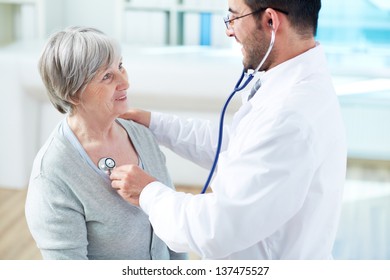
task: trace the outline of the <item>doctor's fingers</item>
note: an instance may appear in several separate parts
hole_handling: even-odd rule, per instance
[[[123,166],[116,167],[111,171],[110,178],[112,180],[129,180],[137,171],[134,170],[139,167],[135,165],[121,165]]]
[[[131,189],[123,188],[119,188],[121,189],[117,189],[117,193],[125,200],[130,203],[136,206],[140,206],[139,203],[139,199],[140,193],[138,193]]]
[[[139,166],[135,165],[125,165],[127,166],[122,166],[114,169],[109,177],[112,181],[112,187],[120,189],[127,188],[138,189],[140,193],[144,187],[150,183],[157,180],[148,174],[144,171]]]
[[[149,127],[151,119],[151,112],[138,109],[129,109],[128,111],[121,115],[120,114],[120,118],[131,120],[132,120],[143,125],[147,127]]]
[[[128,164],[126,165],[116,166],[111,172],[111,174],[116,174],[118,175],[120,173],[125,173],[130,171],[135,167],[137,167],[137,165],[132,164]]]
[[[124,180],[113,180],[111,183],[112,188],[116,190],[119,195],[125,200],[130,203],[136,206],[139,206],[139,200],[140,192],[143,190],[138,188],[133,184]]]
[[[115,179],[111,181],[111,187],[117,190],[126,189],[126,182],[123,180],[119,179]]]

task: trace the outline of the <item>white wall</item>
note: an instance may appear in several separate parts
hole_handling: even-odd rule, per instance
[[[168,19],[166,13],[161,11],[125,11],[123,20],[125,28],[123,28],[123,41],[129,44],[146,46],[144,45],[162,46],[166,45],[168,40],[169,40],[167,32],[168,26]]]
[[[389,260],[390,258],[390,196],[390,182],[379,183],[359,181],[347,181],[345,187],[344,200],[338,233],[335,242],[333,253],[334,259],[359,260]]]
[[[349,157],[354,158],[368,159],[385,160],[390,160],[390,96],[382,99],[374,100],[374,103],[370,104],[369,102],[370,98],[366,96],[358,97],[354,100],[342,100],[342,111],[344,119],[347,125],[346,129],[349,146]]]
[[[31,58],[26,54],[20,54],[16,55],[11,52],[0,52],[0,83],[2,86],[0,108],[1,115],[0,120],[1,135],[0,150],[0,156],[4,159],[0,164],[0,185],[12,187],[22,187],[26,186],[28,175],[31,169],[32,160],[35,152],[34,148],[38,145],[35,129],[35,124],[38,120],[38,107],[34,105],[36,101],[30,96],[24,94],[24,90],[21,81],[20,71],[26,65],[30,65]],[[30,73],[34,76],[34,70]]]
[[[122,7],[124,1],[120,0],[63,0],[63,11],[61,12],[64,16],[62,25],[65,26],[73,25],[92,26],[99,29],[113,37],[120,39],[122,35],[122,31],[121,27],[122,23]]]

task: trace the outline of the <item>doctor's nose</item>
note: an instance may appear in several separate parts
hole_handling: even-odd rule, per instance
[[[225,32],[228,37],[234,37],[234,29],[232,28],[227,28]]]

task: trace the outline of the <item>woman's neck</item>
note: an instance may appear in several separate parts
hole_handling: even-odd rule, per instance
[[[113,119],[104,120],[85,118],[76,114],[74,115],[68,116],[67,121],[69,126],[92,161],[97,164],[98,161],[103,157],[112,157],[116,161],[117,166],[125,164],[138,164],[138,156],[125,129]]]
[[[67,121],[69,126],[80,142],[84,147],[84,144],[100,142],[106,142],[116,138],[120,131],[119,126],[114,119],[99,120],[98,118],[86,118],[76,114],[74,115],[68,115]]]

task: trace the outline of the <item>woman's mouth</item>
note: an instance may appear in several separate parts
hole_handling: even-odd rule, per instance
[[[126,95],[121,95],[121,96],[115,99],[115,101],[123,101],[127,100],[127,95],[125,94]]]

